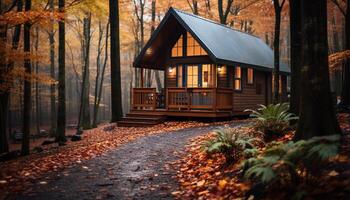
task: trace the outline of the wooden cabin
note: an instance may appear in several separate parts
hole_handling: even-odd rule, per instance
[[[158,123],[168,116],[183,117],[204,117],[208,118],[227,117],[244,114],[245,109],[254,109],[259,104],[267,104],[271,103],[273,87],[272,72],[274,66],[272,49],[260,38],[231,28],[207,19],[172,8],[170,8],[164,18],[134,62],[134,67],[141,69],[141,83],[143,87],[143,72],[145,68],[164,71],[164,88],[133,88],[131,111],[118,125],[150,125]],[[281,61],[280,68],[280,85],[279,90],[281,101],[287,101],[287,76],[290,72],[289,68]]]

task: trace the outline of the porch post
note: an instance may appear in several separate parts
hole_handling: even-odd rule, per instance
[[[140,70],[141,82],[140,87],[143,88],[144,86],[144,77],[143,75],[144,73],[143,74],[144,70],[142,67]]]

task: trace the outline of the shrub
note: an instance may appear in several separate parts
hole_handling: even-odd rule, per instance
[[[255,144],[259,142],[260,140],[251,136],[248,134],[239,133],[237,130],[228,128],[215,131],[215,137],[212,139],[207,141],[203,144],[203,148],[208,154],[221,153],[224,155],[227,163],[231,163],[243,156],[247,158],[254,156],[259,151],[255,148]]]
[[[267,106],[263,105],[259,105],[261,107],[256,110],[247,109],[245,112],[251,112],[251,117],[255,117],[257,120],[256,129],[264,133],[264,137],[266,140],[270,140],[276,137],[282,136],[288,130],[290,121],[298,119],[298,117],[293,114],[288,112],[289,108],[289,106],[286,102],[281,104],[277,104],[275,105],[271,104]]]
[[[329,159],[337,155],[340,139],[340,135],[330,135],[332,136],[315,137],[308,140],[303,140],[296,142],[290,142],[285,144],[279,143],[275,143],[270,147],[260,156],[255,158],[251,158],[243,162],[243,166],[244,177],[248,179],[266,184],[274,184],[283,185],[288,184],[293,186],[297,185],[302,178],[310,180],[320,174],[321,166],[327,163]]]

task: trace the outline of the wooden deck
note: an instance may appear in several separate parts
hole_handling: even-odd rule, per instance
[[[126,115],[118,124],[118,126],[152,126],[164,122],[168,117],[205,118],[225,118],[232,117],[236,115],[242,115],[242,113],[233,113],[233,96],[234,94],[233,89],[225,88],[167,88],[164,94],[158,94],[155,88],[133,88],[132,107],[129,114]]]

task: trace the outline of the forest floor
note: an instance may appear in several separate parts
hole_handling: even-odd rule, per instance
[[[188,139],[211,131],[228,124],[235,126],[249,123],[246,121],[235,121],[231,122],[208,123],[192,122],[171,122],[147,128],[125,128],[108,125],[92,130],[85,134],[82,141],[76,142],[69,142],[65,147],[51,147],[39,153],[26,157],[0,164],[1,171],[0,176],[0,198],[19,199],[133,199],[147,199],[172,198],[171,192],[176,190],[178,184],[175,179],[176,171],[172,170],[168,162],[179,160],[179,151],[184,150]]]

